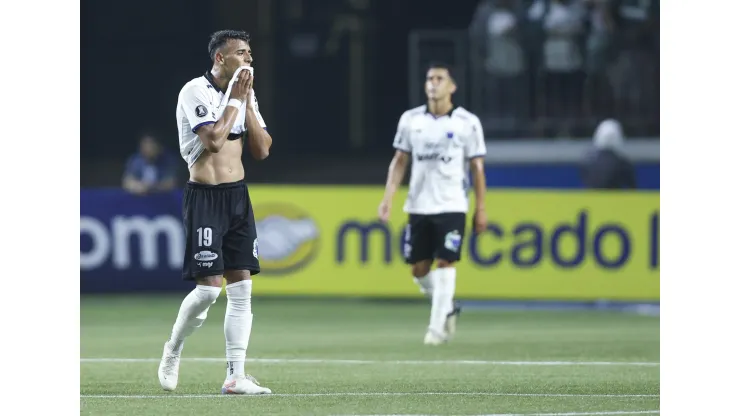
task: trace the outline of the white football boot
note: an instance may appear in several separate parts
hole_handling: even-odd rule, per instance
[[[436,346],[444,343],[447,341],[446,337],[440,335],[434,331],[430,330],[428,330],[425,336],[424,340],[424,344],[427,345],[431,345]]]
[[[268,394],[272,393],[270,389],[260,386],[255,378],[247,374],[233,379],[227,379],[222,387],[221,394],[243,394],[247,395]]]
[[[178,381],[180,358],[180,354],[174,351],[169,346],[167,341],[164,346],[163,355],[159,365],[158,374],[161,387],[166,391],[172,391],[176,388]]]

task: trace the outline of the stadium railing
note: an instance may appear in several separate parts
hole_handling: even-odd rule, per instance
[[[524,69],[517,77],[503,78],[487,70],[486,56],[492,49],[485,41],[465,30],[418,30],[409,35],[408,95],[410,105],[424,100],[423,89],[424,73],[430,61],[445,61],[453,67],[458,85],[455,101],[466,106],[480,117],[488,139],[579,138],[590,137],[598,123],[605,118],[617,118],[630,135],[656,141],[659,137],[659,108],[658,83],[652,81],[657,57],[643,54],[621,53],[606,70],[586,75],[585,71],[573,79],[548,75],[532,57],[540,53],[532,46],[522,45],[527,58]],[[646,71],[634,70],[643,66]]]

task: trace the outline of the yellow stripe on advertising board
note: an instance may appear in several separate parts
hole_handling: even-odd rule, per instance
[[[519,191],[488,191],[486,198],[489,225],[487,231],[471,237],[469,217],[462,249],[462,259],[457,266],[457,297],[472,299],[635,300],[659,300],[659,192]],[[387,226],[377,221],[377,206],[383,194],[383,187],[295,186],[251,186],[250,191],[258,229],[258,249],[262,273],[255,278],[255,294],[306,294],[397,297],[420,296],[402,256],[403,233],[407,216],[402,210],[406,189],[400,190],[394,202],[391,220]]]

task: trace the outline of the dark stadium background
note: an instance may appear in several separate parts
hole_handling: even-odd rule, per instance
[[[485,123],[487,140],[514,138],[524,140],[548,137],[530,128],[544,121],[534,113],[519,119],[517,129],[495,129],[503,123],[486,123],[485,102],[511,98],[480,95],[483,73],[479,41],[468,36],[479,1],[471,0],[444,1],[440,0],[329,0],[313,1],[287,0],[209,1],[179,0],[108,2],[83,0],[81,6],[81,151],[81,186],[118,186],[125,159],[135,150],[142,131],[154,131],[169,149],[177,152],[177,133],[174,115],[177,93],[184,83],[210,69],[207,47],[209,33],[222,28],[238,28],[251,32],[256,74],[255,85],[262,113],[275,140],[269,162],[256,166],[248,162],[248,175],[253,182],[382,183],[391,153],[391,142],[399,116],[405,109],[424,103],[419,78],[429,60],[444,60],[453,65],[461,85],[454,101],[477,113]],[[654,95],[658,83],[645,83],[655,90],[638,90],[643,106],[633,112],[626,132],[632,136],[658,138],[658,107]],[[585,118],[573,132],[573,138],[590,137],[597,120]],[[352,71],[350,50],[358,51],[361,74]],[[419,48],[410,48],[410,37],[421,33]],[[536,86],[538,69],[529,68],[531,84]],[[596,99],[610,105],[610,94],[596,94]],[[525,100],[532,92],[522,91],[514,99]],[[359,106],[357,118],[350,118],[352,105]],[[657,45],[651,55],[657,61]],[[353,90],[348,86],[353,73]],[[417,95],[411,101],[409,89]],[[115,94],[106,86],[115,85]],[[184,163],[178,165],[185,175]]]

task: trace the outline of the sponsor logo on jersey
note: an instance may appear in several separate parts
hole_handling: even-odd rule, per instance
[[[444,163],[449,163],[453,159],[452,156],[437,152],[432,152],[434,153],[419,154],[415,155],[418,162],[432,161],[440,161]]]
[[[210,261],[214,260],[218,258],[218,254],[210,251],[205,250],[199,252],[194,255],[194,259],[198,261]]]

